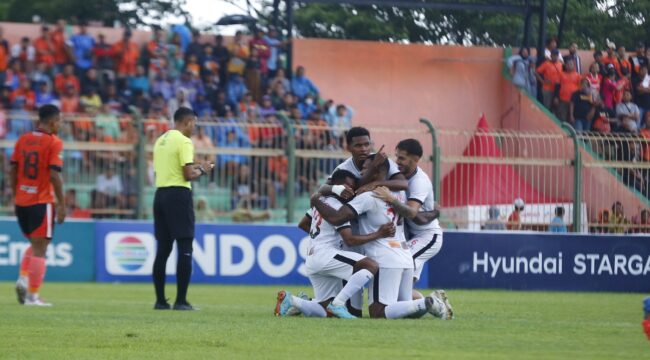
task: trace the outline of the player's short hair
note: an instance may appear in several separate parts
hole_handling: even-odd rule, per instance
[[[55,116],[57,116],[60,112],[59,108],[54,105],[48,104],[40,107],[38,111],[39,117],[39,122],[41,123],[45,123],[49,122],[49,120]]]
[[[196,117],[198,116],[195,111],[187,107],[179,107],[175,112],[173,118],[175,123],[182,122],[185,118],[189,116]]]
[[[421,158],[423,154],[423,150],[421,145],[419,141],[415,139],[406,139],[401,141],[397,144],[396,148],[400,150],[405,151],[410,155],[414,155]]]
[[[377,169],[378,171],[388,173],[390,166],[389,161],[390,160],[386,159],[385,160],[382,164],[381,163]],[[366,161],[373,161],[376,155],[377,154],[372,154],[367,157]]]
[[[333,184],[337,184],[342,182],[346,180],[344,179],[350,178],[356,181],[357,179],[354,174],[347,170],[346,170],[341,169],[337,170],[332,174],[330,179]]]
[[[351,143],[353,138],[355,137],[366,136],[370,137],[370,133],[369,132],[366,128],[360,127],[351,127],[346,134],[346,142],[349,146]]]

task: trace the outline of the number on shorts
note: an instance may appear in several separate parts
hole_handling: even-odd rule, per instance
[[[23,151],[24,164],[23,165],[23,176],[29,179],[33,180],[37,179],[38,175],[39,153],[35,151],[29,152]]]

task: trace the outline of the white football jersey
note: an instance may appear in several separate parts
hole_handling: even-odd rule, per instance
[[[342,238],[338,232],[340,229],[351,226],[349,222],[339,226],[334,226],[325,220],[313,206],[306,215],[311,218],[310,237],[310,248],[315,250],[324,248],[341,249]],[[343,204],[337,199],[333,197],[321,197],[321,200],[327,205],[335,210],[339,210]]]
[[[334,171],[339,170],[346,170],[352,173],[357,179],[361,179],[361,169],[357,168],[354,162],[352,157],[350,157],[337,166]],[[389,179],[396,174],[399,173],[399,170],[396,163],[393,160],[389,159],[389,169],[387,179]]]
[[[364,244],[365,254],[376,261],[383,268],[403,268],[408,269],[413,268],[413,259],[409,248],[406,244],[404,235],[403,220],[388,203],[374,197],[370,191],[359,195],[346,204],[358,214],[359,231],[361,235],[366,235],[378,231],[381,225],[392,221],[396,227],[395,238],[383,238]],[[406,200],[405,193],[402,191],[398,192],[393,192],[393,195],[403,202]]]
[[[408,180],[407,200],[413,200],[419,202],[421,205],[419,212],[434,211],[434,195],[431,181],[427,174],[418,166],[415,172]],[[415,237],[425,232],[431,232],[442,233],[442,230],[437,219],[428,224],[422,225],[418,225],[407,218],[407,229],[409,234],[409,238]]]

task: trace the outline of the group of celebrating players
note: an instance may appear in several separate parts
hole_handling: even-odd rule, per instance
[[[371,153],[370,133],[363,127],[353,127],[346,133],[347,147],[352,156],[338,166],[325,184],[311,198],[311,207],[299,224],[300,228],[310,235],[310,243],[306,260],[307,273],[314,290],[314,298],[310,299],[302,292],[295,295],[286,290],[279,290],[274,314],[278,316],[334,317],[352,319],[362,317],[363,291],[367,285],[370,318],[419,318],[429,313],[435,317],[448,320],[453,318],[453,310],[444,290],[437,290],[426,296],[414,290],[413,285],[420,277],[424,263],[438,253],[442,245],[442,231],[438,222],[439,211],[435,208],[432,183],[418,164],[423,154],[422,145],[415,139],[401,140],[396,147],[396,162],[388,159],[381,149],[376,153]]]

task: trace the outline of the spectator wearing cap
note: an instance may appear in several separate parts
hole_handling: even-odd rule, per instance
[[[74,74],[74,66],[71,64],[67,64],[64,68],[62,73],[57,74],[54,82],[56,91],[59,95],[64,93],[66,88],[69,86],[73,86],[78,94],[80,90],[80,84],[78,78]]]
[[[636,52],[635,56],[629,58],[632,66],[632,80],[633,84],[638,83],[639,79],[639,75],[642,67],[648,67],[648,59],[645,54],[646,48],[644,42],[639,42],[636,47]]]
[[[569,53],[564,56],[564,62],[565,64],[571,60],[574,64],[575,70],[578,74],[582,74],[582,60],[579,55],[577,51],[578,47],[577,43],[573,42],[569,47]]]
[[[615,50],[616,50],[616,44],[608,40],[606,50],[606,54],[607,56],[603,58],[603,61],[607,64],[614,64],[615,61],[617,57]]]
[[[50,70],[55,64],[55,57],[56,47],[52,35],[48,26],[45,25],[41,27],[41,36],[34,41],[34,48],[36,52],[36,59],[35,59],[37,63],[45,63]]]
[[[556,107],[553,105],[559,89],[561,76],[563,71],[562,68],[562,64],[559,60],[559,51],[555,49],[551,51],[551,61],[545,61],[542,65],[538,67],[536,72],[539,82],[543,84],[542,91],[543,104],[547,109],[552,110]]]
[[[294,95],[301,101],[310,93],[316,96],[320,95],[319,94],[319,90],[313,83],[310,79],[306,77],[306,72],[304,66],[298,66],[295,75],[291,81],[291,88]]]
[[[276,110],[273,106],[271,99],[271,96],[267,95],[263,96],[261,105],[259,109],[260,116],[264,118],[268,116],[273,116],[276,114]]]
[[[601,90],[603,103],[606,108],[614,110],[616,106],[617,102],[616,103],[617,92],[623,90],[624,84],[618,81],[615,67],[612,63],[607,65],[608,76],[604,78]]]
[[[566,60],[565,65],[567,71],[562,73],[560,79],[559,102],[557,112],[557,117],[562,121],[566,122],[570,120],[569,111],[572,95],[581,88],[580,84],[581,76],[575,69],[574,61]]]
[[[548,40],[547,41],[547,45],[545,49],[545,59],[548,60],[552,60],[552,54],[556,49],[558,52],[558,60],[560,63],[564,63],[564,60],[557,47],[557,40],[556,38],[552,38]]]
[[[35,47],[30,43],[30,39],[27,37],[23,37],[20,42],[13,45],[10,52],[11,58],[11,62],[18,62],[25,66],[29,62],[33,62],[37,59],[37,55]],[[51,65],[47,68],[51,67]]]
[[[127,29],[123,34],[122,39],[114,44],[111,49],[111,52],[114,56],[117,77],[123,81],[128,77],[136,74],[136,67],[140,56],[138,47],[136,43],[132,41],[132,35],[131,31]]]
[[[626,51],[624,46],[619,46],[616,56],[613,61],[615,67],[619,78],[628,78],[631,76],[632,68],[631,64],[627,59]]]
[[[75,63],[78,77],[82,77],[93,64],[93,50],[95,46],[95,41],[93,37],[87,33],[86,24],[82,22],[79,26],[79,33],[73,36],[71,39],[72,46],[75,59]]]

